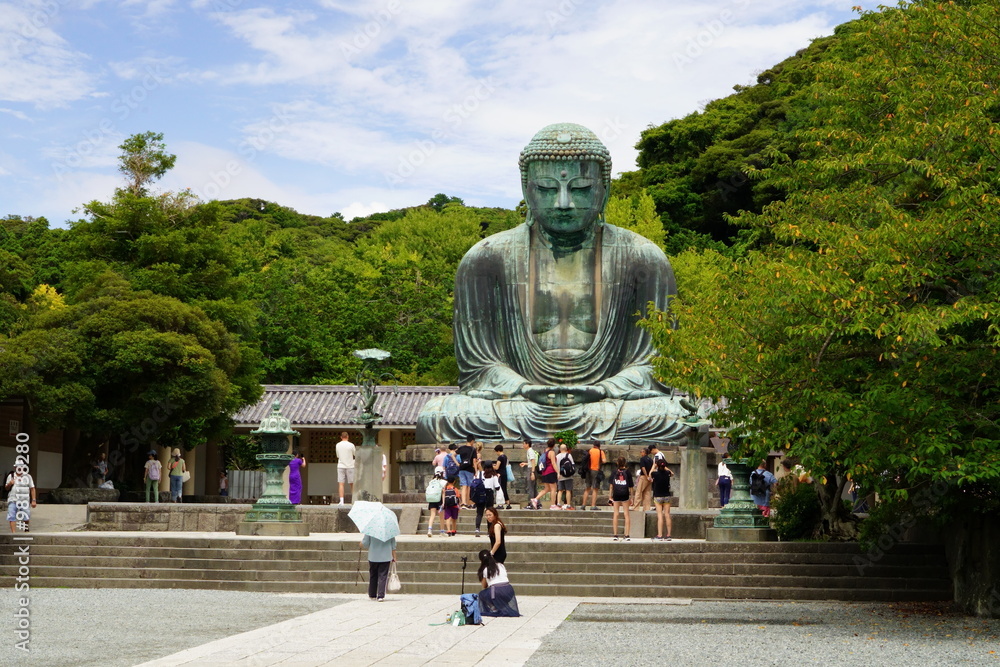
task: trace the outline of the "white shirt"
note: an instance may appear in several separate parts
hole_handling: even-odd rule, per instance
[[[4,485],[14,479],[14,484],[10,489],[8,493],[8,503],[15,502],[19,500],[30,500],[30,489],[36,487],[30,474],[25,473],[19,476],[15,474],[8,475]]]
[[[348,440],[342,440],[336,444],[336,452],[338,460],[338,468],[345,469],[354,469],[355,465],[355,456],[356,446]]]
[[[725,463],[720,461],[718,465],[718,469],[717,476],[720,477],[732,477],[731,473]]]
[[[487,586],[504,583],[509,583],[507,572],[503,564],[497,563],[498,571],[495,577],[491,578],[487,578]]]

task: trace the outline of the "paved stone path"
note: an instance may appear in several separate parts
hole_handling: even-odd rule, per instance
[[[370,665],[409,667],[419,665],[522,665],[540,645],[544,637],[558,626],[577,606],[579,599],[544,597],[532,597],[520,600],[521,618],[486,619],[482,626],[431,625],[444,622],[449,614],[458,608],[458,596],[424,595],[389,597],[382,603],[371,602],[365,595],[358,595],[348,603],[183,651],[143,664],[148,667],[251,665],[255,667],[303,665]]]

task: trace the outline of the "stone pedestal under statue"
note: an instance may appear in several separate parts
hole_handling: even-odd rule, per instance
[[[708,509],[707,472],[707,457],[700,444],[699,428],[693,425],[689,427],[687,445],[680,448],[681,462],[680,466],[679,509]],[[704,429],[707,433],[707,424]]]

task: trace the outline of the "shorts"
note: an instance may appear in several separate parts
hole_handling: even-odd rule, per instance
[[[598,489],[600,485],[597,480],[597,475],[599,471],[587,469],[586,473],[585,482],[587,489]]]
[[[545,474],[541,475],[541,481],[546,484],[556,484],[558,480],[558,476],[556,472],[551,472],[553,473]]]
[[[668,504],[669,506],[670,501],[670,497],[655,497],[654,495],[653,499],[655,503],[660,504]]]
[[[562,491],[573,491],[573,484],[574,480],[570,479],[565,479],[557,482],[557,490]]]
[[[458,474],[459,476],[460,486],[464,487],[471,486],[472,482],[474,478],[474,473],[469,471],[459,470]]]
[[[440,510],[441,508],[441,501],[437,501],[439,502],[429,502],[428,505],[428,510]]]
[[[442,511],[442,515],[444,519],[448,520],[453,519],[457,520],[459,513],[459,506],[454,506],[450,507],[443,507]]]
[[[355,468],[338,468],[338,483],[349,483],[353,485],[355,476]]]
[[[7,520],[9,522],[13,522],[21,520],[25,521],[30,520],[30,503],[26,504],[24,508],[20,510],[22,516],[21,516],[20,520],[17,516],[18,512],[17,503],[12,501],[8,503]]]

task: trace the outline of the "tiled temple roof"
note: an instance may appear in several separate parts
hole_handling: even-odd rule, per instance
[[[330,427],[357,426],[360,401],[358,387],[351,385],[264,385],[264,394],[257,404],[243,408],[233,417],[236,427],[257,427],[265,416],[270,413],[272,404],[277,400],[281,405],[282,414],[289,419],[293,427]],[[459,388],[452,386],[388,386],[377,387],[378,398],[375,409],[383,417],[375,426],[397,426],[414,427],[421,409],[427,401],[434,397],[456,393]]]

